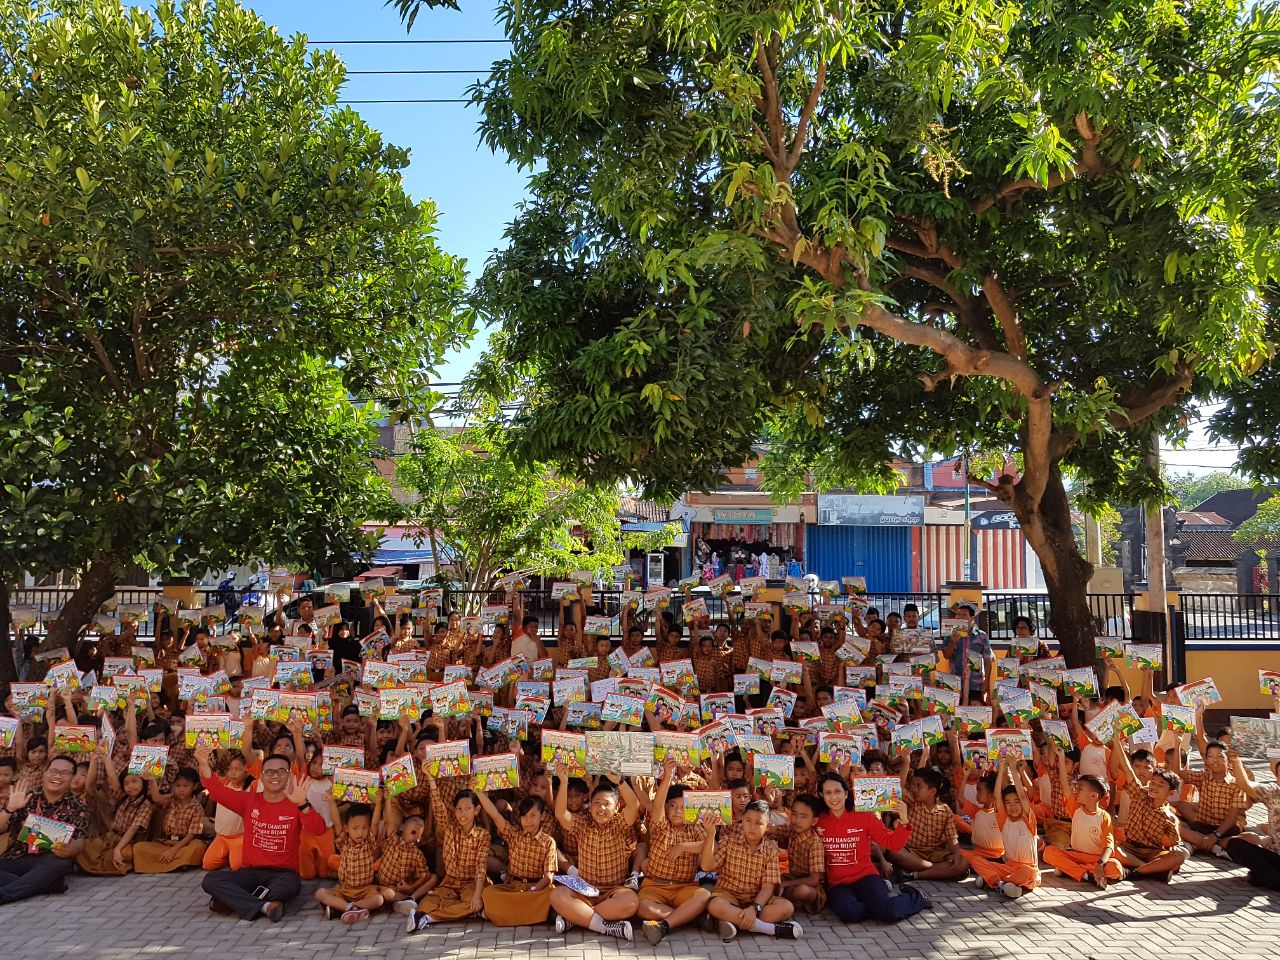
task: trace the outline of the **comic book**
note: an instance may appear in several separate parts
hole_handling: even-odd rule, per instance
[[[654,756],[655,764],[661,765],[668,756],[674,756],[679,764],[690,767],[697,767],[701,761],[701,746],[698,735],[692,733],[663,731],[655,732]]]
[[[818,643],[809,641],[791,641],[791,647],[792,653],[796,660],[802,663],[817,663],[820,658],[820,649]]]
[[[753,727],[753,732],[757,735],[771,737],[778,734],[785,726],[785,719],[781,710],[773,707],[749,709],[746,714],[751,720]]]
[[[698,683],[691,659],[686,658],[665,662],[660,665],[661,681],[663,685],[674,690],[678,690],[683,697],[696,697],[700,694]]]
[[[883,777],[853,777],[850,785],[853,796],[852,809],[856,812],[865,812],[874,813],[895,811],[901,799],[901,781],[896,777],[887,776]]]
[[[769,679],[772,671],[772,661],[754,657],[748,657],[747,670],[759,676],[761,680]]]
[[[230,749],[230,722],[232,718],[229,714],[209,714],[201,715],[191,714],[184,719],[184,741],[187,749],[193,749],[202,744],[206,744],[214,749]]]
[[[378,718],[384,720],[414,719],[419,715],[418,698],[415,690],[407,687],[384,687],[377,690],[378,704]]]
[[[704,694],[700,695],[700,714],[703,722],[711,722],[721,715],[734,713],[736,709],[736,700],[734,694],[721,692]]]
[[[430,709],[435,717],[458,717],[467,716],[470,711],[470,704],[466,682],[462,680],[457,680],[432,686],[429,691]]]
[[[365,748],[334,745],[323,745],[322,750],[322,773],[331,776],[337,768],[364,769],[365,757]]]
[[[1070,695],[1079,695],[1085,698],[1096,698],[1098,694],[1098,683],[1096,670],[1092,667],[1083,667],[1062,671],[1063,689]]]
[[[960,693],[940,687],[926,686],[923,689],[925,709],[931,714],[939,714],[954,715],[960,701]]]
[[[544,764],[554,765],[557,776],[586,777],[586,762],[587,740],[585,735],[547,729],[542,732],[541,743],[541,758]]]
[[[831,703],[821,708],[821,712],[830,730],[838,732],[846,732],[852,727],[862,722],[862,714],[856,701],[850,700],[844,700]]]
[[[1271,697],[1280,697],[1280,671],[1261,669],[1259,671],[1259,690],[1263,695]]]
[[[424,748],[423,765],[434,778],[441,778],[468,775],[471,771],[470,743],[466,739],[441,743],[428,743]]]
[[[641,698],[628,696],[616,693],[610,693],[603,704],[601,715],[603,721],[608,722],[612,721],[639,727],[643,722],[643,717],[645,706],[645,700]]]
[[[1196,729],[1196,716],[1194,707],[1163,703],[1160,706],[1160,715],[1163,721],[1164,728],[1179,733],[1194,733]]]
[[[598,702],[570,702],[566,708],[567,714],[566,725],[574,728],[597,730],[602,727],[601,706]]]
[[[1034,700],[1029,690],[1018,688],[1002,688],[997,698],[1001,713],[1009,723],[1023,722],[1028,723],[1037,716]]]
[[[800,684],[803,679],[803,664],[788,660],[773,660],[770,666],[769,677],[772,684]]]
[[[551,705],[551,700],[549,696],[545,697],[527,694],[517,696],[514,707],[517,710],[523,711],[529,714],[532,720],[540,724],[544,721]]]
[[[875,687],[877,683],[877,670],[875,666],[846,665],[845,670],[845,683],[849,685],[869,689]]]
[[[837,770],[846,763],[860,763],[863,745],[862,738],[851,734],[839,733],[826,730],[818,730],[817,737],[819,760],[831,764]]]
[[[891,747],[895,752],[900,749],[911,751],[921,750],[925,746],[923,723],[922,719],[905,723],[899,723],[893,729],[891,735]]]
[[[780,687],[773,687],[766,702],[766,707],[780,709],[786,718],[790,718],[793,714],[794,709],[798,700],[798,692],[784,689]]]
[[[168,760],[170,747],[166,746],[143,744],[137,744],[132,748],[127,769],[127,773],[141,776],[145,779],[161,780],[164,776]]]
[[[556,706],[565,706],[570,703],[587,701],[587,684],[585,679],[579,676],[560,679],[555,680],[553,684],[553,700]]]
[[[507,789],[515,789],[520,785],[518,757],[513,753],[482,756],[474,757],[472,772],[474,789],[488,792]]]
[[[1127,666],[1143,669],[1158,670],[1163,666],[1163,647],[1159,644],[1143,644],[1129,643],[1125,651]]]
[[[728,826],[732,819],[732,807],[730,791],[718,790],[686,790],[682,797],[684,804],[684,820],[687,825],[700,822],[703,814],[709,812],[717,814],[722,824]]]
[[[1073,749],[1069,726],[1066,721],[1045,718],[1040,720],[1041,728],[1044,734],[1064,751]]]
[[[1179,700],[1183,705],[1192,707],[1207,706],[1221,701],[1221,696],[1212,677],[1210,677],[1178,687],[1175,692]]]
[[[756,754],[753,758],[753,768],[758,786],[766,789],[773,788],[780,790],[793,790],[795,786],[795,756],[778,754]]]
[[[51,666],[46,673],[44,684],[53,690],[70,689],[74,690],[80,687],[81,674],[74,661],[65,660]]]
[[[389,761],[381,766],[381,778],[388,798],[392,798],[413,788],[417,785],[417,778],[414,760],[410,754],[406,754]]]
[[[61,753],[69,754],[92,753],[96,747],[97,735],[97,728],[93,725],[55,724],[53,742],[49,752],[51,756]]]
[[[380,778],[380,771],[354,768],[338,767],[333,772],[332,792],[336,801],[356,804],[373,805],[376,801],[379,790]]]
[[[946,733],[943,716],[933,714],[924,717],[917,721],[922,724],[922,729],[925,743],[933,747],[946,741]]]
[[[280,661],[275,665],[274,681],[279,689],[297,692],[310,689],[313,685],[314,679],[310,662],[305,660],[297,661]]]
[[[761,691],[761,676],[755,672],[739,674],[734,674],[734,695],[739,696],[747,696],[758,695]]]
[[[1033,756],[1033,744],[1030,731],[1010,728],[997,728],[986,731],[987,756],[990,761],[997,761],[1003,757],[1012,761],[1018,759],[1031,760]]]
[[[585,618],[583,629],[584,635],[598,637],[610,637],[614,632],[615,620],[610,616],[590,615]]]

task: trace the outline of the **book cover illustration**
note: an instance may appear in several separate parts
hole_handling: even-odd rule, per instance
[[[756,754],[753,758],[753,764],[757,785],[765,789],[792,790],[795,786],[795,756],[779,754]]]
[[[25,845],[28,855],[35,855],[51,852],[58,843],[70,843],[74,836],[75,827],[68,823],[33,813],[27,813],[17,837],[17,842]]]
[[[732,818],[731,792],[720,790],[687,790],[683,793],[684,811],[684,823],[689,824],[699,823],[704,813],[715,813],[719,818],[722,825],[730,825]]]
[[[462,680],[456,680],[432,686],[429,693],[430,704],[433,715],[440,717],[462,717],[469,714],[471,707],[466,682]]]
[[[901,799],[901,781],[896,777],[852,777],[853,811],[874,813],[895,811]]]
[[[734,674],[734,695],[739,696],[747,696],[758,695],[761,691],[761,676],[755,672]]]
[[[184,719],[184,744],[189,749],[193,749],[200,745],[207,745],[213,749],[229,749],[231,740],[230,733],[230,722],[232,718],[229,714],[191,714]]]
[[[1180,702],[1185,706],[1197,707],[1208,706],[1221,701],[1221,696],[1212,677],[1210,677],[1181,686],[1176,689],[1176,694]]]
[[[380,781],[380,771],[354,768],[340,767],[334,770],[332,789],[333,796],[339,802],[371,805],[376,802]]]
[[[566,725],[585,730],[597,730],[602,728],[601,704],[593,702],[570,702],[566,708],[567,714]]]
[[[322,774],[332,776],[336,768],[342,768],[363,769],[365,761],[365,749],[361,747],[352,747],[337,745],[323,745],[322,750]]]
[[[585,777],[587,766],[587,737],[582,734],[575,734],[554,730],[544,730],[541,739],[541,758],[544,764],[553,765],[557,776]]]
[[[481,756],[473,758],[473,787],[478,790],[491,791],[517,788],[519,784],[519,765],[515,753],[497,755]]]
[[[624,776],[651,776],[653,772],[655,735],[651,733],[644,733],[625,731],[601,731],[586,731],[587,745],[587,773],[592,775],[612,773]]]
[[[381,778],[384,785],[387,797],[393,798],[417,786],[417,776],[413,758],[409,753],[393,759],[382,765],[381,770]]]
[[[168,760],[170,747],[166,746],[143,744],[137,744],[132,748],[127,769],[128,773],[140,776],[146,779],[159,780],[163,779]]]
[[[610,693],[603,704],[601,716],[603,721],[638,726],[642,724],[645,705],[645,700],[641,698],[628,696],[616,693]]]
[[[434,777],[439,778],[456,777],[470,774],[471,766],[470,741],[459,740],[442,743],[428,743],[423,749],[423,767]]]
[[[1010,728],[997,728],[986,731],[987,756],[992,762],[1004,759],[1012,762],[1019,759],[1031,760],[1033,756],[1033,744],[1030,731]]]
[[[1158,670],[1163,666],[1163,647],[1158,644],[1143,644],[1129,643],[1125,651],[1127,665],[1141,669]]]
[[[55,724],[54,729],[54,737],[50,755],[61,753],[77,754],[93,752],[96,746],[97,738],[97,727],[92,725]]]

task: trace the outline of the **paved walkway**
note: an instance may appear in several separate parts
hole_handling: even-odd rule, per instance
[[[602,960],[622,955],[729,960],[831,957],[1062,960],[1080,958],[1142,960],[1152,955],[1167,960],[1273,960],[1280,955],[1280,896],[1251,889],[1231,862],[1196,860],[1171,885],[1121,883],[1103,892],[1048,876],[1044,889],[1014,903],[978,890],[971,879],[959,884],[918,884],[934,902],[933,909],[892,927],[841,924],[828,917],[804,920],[806,939],[794,943],[744,935],[729,945],[698,931],[679,931],[655,950],[642,941],[633,945],[577,932],[559,938],[549,926],[500,929],[481,922],[447,924],[412,937],[403,933],[402,918],[383,914],[352,930],[323,919],[310,897],[311,883],[283,923],[245,922],[209,914],[198,873],[115,879],[73,877],[71,893],[0,907],[6,957],[116,959],[141,955],[197,960],[314,960],[315,956],[400,958],[426,956],[462,960],[554,957],[558,960]]]

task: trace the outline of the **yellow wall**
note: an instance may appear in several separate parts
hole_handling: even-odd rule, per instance
[[[1258,670],[1263,669],[1275,669],[1280,660],[1280,650],[1217,649],[1213,650],[1188,650],[1186,654],[1186,680],[1190,682],[1212,676],[1223,699],[1215,708],[1226,711],[1248,709],[1269,711],[1274,702],[1259,691]]]

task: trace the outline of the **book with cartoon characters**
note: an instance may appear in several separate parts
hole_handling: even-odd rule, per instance
[[[765,789],[792,790],[795,786],[795,756],[780,754],[756,754],[753,758],[753,768],[758,786]]]
[[[161,780],[164,776],[169,756],[170,748],[166,746],[143,744],[137,744],[132,748],[127,769],[128,774],[138,775],[146,779]]]
[[[380,772],[376,770],[367,770],[355,768],[339,767],[333,771],[332,793],[337,802],[371,805],[376,802],[380,783]]]
[[[500,755],[478,756],[473,759],[472,773],[474,790],[493,791],[518,788],[520,782],[518,761],[514,752]]]
[[[686,790],[682,796],[684,807],[684,823],[689,824],[699,823],[704,813],[715,813],[723,825],[730,825],[732,818],[732,807],[730,791],[720,790]]]
[[[337,768],[363,769],[365,761],[365,749],[361,747],[352,747],[337,745],[323,745],[322,750],[322,773],[331,776]]]
[[[819,760],[831,764],[836,770],[848,763],[855,764],[860,763],[863,744],[861,737],[850,734],[838,733],[826,730],[818,730],[817,737]]]
[[[438,778],[468,775],[471,771],[470,742],[465,740],[429,743],[424,747],[423,765],[432,776]]]
[[[1033,744],[1030,731],[1011,728],[997,728],[986,731],[987,755],[989,760],[994,761],[1006,759],[1012,762],[1019,759],[1031,760],[1033,756]]]
[[[544,764],[554,765],[557,776],[586,777],[586,762],[587,740],[585,735],[547,729],[543,731],[541,741],[541,757]]]
[[[392,798],[413,788],[417,785],[417,777],[413,757],[408,753],[387,762],[381,766],[381,778],[384,785],[387,797]]]
[[[878,813],[895,811],[902,797],[900,778],[887,776],[883,777],[866,776],[852,778],[850,786],[853,797],[852,809],[856,812]]]
[[[213,749],[230,749],[230,722],[232,718],[229,714],[190,714],[184,718],[184,743],[187,748],[193,749],[202,744],[207,745]]]

